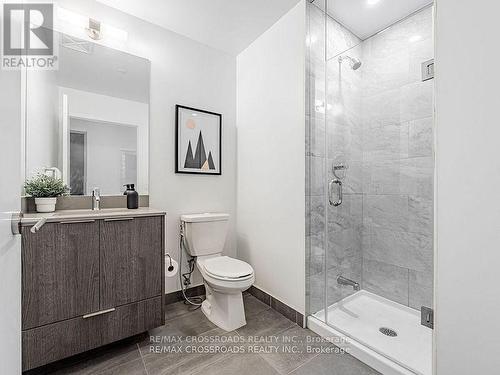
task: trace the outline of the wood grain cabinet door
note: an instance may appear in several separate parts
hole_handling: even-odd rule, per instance
[[[163,216],[102,220],[100,232],[100,306],[102,310],[161,295],[162,291],[162,260],[164,251],[163,236]]]
[[[46,223],[38,233],[30,233],[30,227],[22,227],[22,326],[23,330],[83,315],[99,310],[99,223],[94,221],[87,222],[59,223]]]

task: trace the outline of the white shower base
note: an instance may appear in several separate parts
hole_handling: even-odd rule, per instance
[[[432,330],[420,324],[420,312],[366,291],[362,290],[328,307],[328,324],[325,323],[325,310],[320,311],[307,319],[307,326],[313,331],[325,338],[329,338],[338,345],[338,341],[333,340],[345,339],[344,347],[349,348],[349,353],[363,362],[385,375],[432,375]],[[387,327],[397,331],[397,337],[384,336],[378,329],[382,327]]]

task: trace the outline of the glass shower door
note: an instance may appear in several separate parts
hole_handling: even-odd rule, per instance
[[[360,40],[350,33],[345,32],[325,11],[327,5],[326,0],[317,0],[312,4],[308,4],[308,31],[307,42],[308,50],[306,108],[306,235],[307,267],[306,271],[307,311],[327,324],[329,307],[356,291],[361,283],[362,254],[361,249],[362,201],[361,191],[362,179],[362,130],[360,124],[361,101],[360,94],[361,74],[359,68],[354,65],[361,53]],[[357,288],[344,284],[352,282]]]
[[[338,46],[328,36],[337,25],[325,12],[326,2],[317,0],[313,4],[308,6],[308,31],[307,42],[308,48],[306,112],[306,252],[307,257],[306,282],[308,312],[326,323],[328,322],[328,307],[356,291],[361,282],[361,227],[362,223],[361,170],[362,163],[361,140],[362,131],[358,123],[361,102],[359,97],[360,73],[357,69],[352,69],[351,62],[344,54],[347,50],[353,58],[359,58],[360,52],[359,39],[346,34],[344,43]],[[344,284],[352,282],[357,288]]]
[[[327,313],[330,306],[342,300],[360,289],[362,276],[362,213],[363,202],[362,193],[362,149],[361,96],[361,71],[360,67],[361,53],[360,41],[352,35],[348,35],[343,39],[349,42],[339,47],[328,57],[326,64],[326,85],[327,99],[326,124],[326,167],[327,171],[325,184],[327,191],[326,229],[327,237],[326,265],[327,289],[326,297]],[[334,23],[327,23],[327,31],[333,27]]]
[[[309,36],[310,53],[321,51],[324,63],[310,59],[308,79],[310,112],[307,119],[308,161],[308,273],[309,312],[315,319],[327,324],[319,327],[333,335],[344,336],[381,355],[404,368],[420,374],[429,374],[431,365],[432,331],[420,324],[420,308],[432,306],[433,247],[433,154],[432,150],[433,102],[433,81],[421,76],[421,66],[433,60],[432,7],[423,8],[380,32],[361,40],[324,11],[335,2],[327,0],[325,5],[314,2],[310,7],[310,22],[324,28],[325,36],[316,47],[313,42],[314,29],[310,23]]]
[[[325,187],[326,163],[326,130],[325,126],[326,110],[325,78],[326,56],[326,27],[325,0],[316,0],[314,4],[307,2],[307,24],[308,30],[306,42],[307,46],[306,97],[306,117],[305,121],[306,130],[306,217],[306,307],[308,314],[312,315],[324,312],[326,304],[326,209],[327,191]]]

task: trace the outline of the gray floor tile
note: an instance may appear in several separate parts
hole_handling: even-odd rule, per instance
[[[136,343],[124,347],[112,348],[108,351],[98,354],[94,357],[92,359],[84,360],[73,365],[66,367],[54,372],[48,372],[46,373],[61,375],[66,374],[89,375],[93,374],[106,375],[115,375],[124,374],[139,375],[146,374],[146,372]]]
[[[298,326],[294,326],[279,334],[278,343],[279,348],[278,353],[262,354],[261,355],[267,362],[281,374],[287,374],[299,367],[316,356],[316,353],[308,353],[307,346],[311,344],[311,340],[308,341],[308,337],[318,337],[315,333],[307,329],[304,329]],[[294,348],[294,353],[292,353],[286,351]]]
[[[379,373],[356,359],[348,354],[320,354],[291,373],[294,375],[367,375],[379,375]]]
[[[165,308],[165,318],[166,320],[170,320],[176,318],[194,311],[198,309],[199,309],[199,307],[191,305],[187,305],[182,301],[166,305]]]
[[[243,296],[243,300],[244,304],[245,312],[246,317],[248,317],[262,312],[268,309],[270,309],[270,306],[262,302],[258,299],[252,295],[246,292]]]
[[[168,320],[165,325],[149,331],[149,335],[152,336],[162,335],[171,336],[177,335],[192,336],[198,335],[216,328],[216,326],[207,319],[202,312],[200,308],[196,310],[180,316],[174,319]]]
[[[233,354],[227,358],[208,367],[195,374],[212,375],[256,375],[254,374],[263,375],[275,375],[279,373],[257,354]]]
[[[237,333],[245,337],[249,336],[276,335],[288,328],[292,327],[294,323],[274,310],[268,309],[258,314],[247,317],[247,325],[237,329]]]
[[[237,337],[236,332],[226,332],[221,329],[217,328],[198,335],[186,335],[182,337],[182,341],[178,341],[171,343],[149,343],[140,347],[144,362],[149,375],[191,374],[193,372],[205,367],[230,355],[228,351],[220,350],[224,346],[233,345],[225,341],[215,343],[211,340],[215,339],[220,340],[224,337]],[[175,347],[175,352],[168,350]],[[164,336],[171,337],[165,332]],[[192,341],[195,336],[197,342]],[[196,350],[192,349],[196,346]],[[210,349],[206,350],[208,346]]]

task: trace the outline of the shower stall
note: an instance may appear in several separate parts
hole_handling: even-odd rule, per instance
[[[306,296],[309,328],[323,336],[343,341],[352,354],[384,374],[413,374],[430,375],[432,371],[433,245],[433,183],[434,169],[433,146],[433,52],[433,4],[411,12],[386,28],[362,39],[335,19],[334,0],[308,1],[308,55],[306,81]]]

